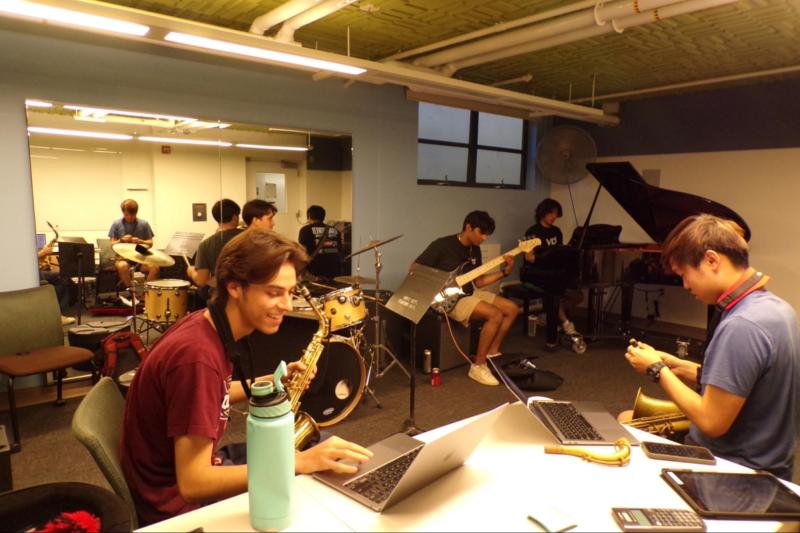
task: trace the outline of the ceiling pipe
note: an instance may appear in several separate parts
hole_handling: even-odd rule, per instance
[[[327,0],[285,21],[275,36],[276,41],[287,43],[294,43],[294,34],[297,29],[321,19],[338,10],[348,6],[358,0]]]
[[[435,67],[449,63],[454,63],[470,57],[540,39],[556,36],[587,27],[602,25],[607,21],[639,13],[682,0],[641,0],[637,2],[630,0],[621,0],[607,5],[597,4],[594,9],[588,9],[550,20],[531,26],[510,31],[494,36],[419,57],[411,62],[417,66]]]
[[[323,0],[289,0],[283,4],[264,14],[254,19],[249,30],[252,33],[263,35],[272,27],[319,4]]]
[[[529,73],[518,77],[499,81],[489,84],[494,87],[498,87],[508,85],[512,85],[518,83],[530,83],[533,79],[533,74]]]
[[[532,24],[546,20],[592,7],[596,4],[597,0],[585,0],[564,7],[509,21],[464,34],[458,35],[448,39],[402,52],[386,57],[382,61],[398,60],[422,54],[464,42],[507,31],[518,27]]]
[[[739,0],[687,0],[648,12],[613,20],[612,24],[591,27],[576,31],[572,33],[547,39],[543,39],[517,46],[510,47],[481,55],[446,65],[442,72],[450,76],[457,71],[474,65],[483,64],[544,49],[563,44],[614,32],[621,32],[628,28],[650,23],[680,15],[733,3]]]
[[[597,101],[614,99],[615,100],[621,99],[632,96],[646,95],[656,93],[665,93],[683,89],[700,87],[734,81],[738,81],[768,76],[773,76],[787,74],[792,74],[800,72],[800,65],[792,65],[794,66],[783,67],[752,72],[734,75],[723,76],[654,87],[590,97],[575,99],[570,103],[580,103],[587,102],[592,100]]]

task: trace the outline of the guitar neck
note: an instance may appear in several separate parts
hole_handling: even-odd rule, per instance
[[[477,278],[487,273],[491,270],[505,263],[505,256],[508,255],[516,256],[522,252],[521,247],[516,247],[502,255],[495,258],[470,271],[456,277],[455,280],[459,287],[463,286]]]

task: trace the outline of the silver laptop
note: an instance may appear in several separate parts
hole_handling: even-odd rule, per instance
[[[563,445],[612,445],[620,438],[624,437],[633,445],[639,444],[638,440],[634,437],[598,402],[537,400],[532,399],[510,378],[496,359],[488,359],[510,392],[521,401],[541,424]]]
[[[380,512],[463,464],[490,430],[507,404],[503,405],[475,417],[456,429],[448,432],[428,443],[413,438],[403,433],[397,433],[369,447],[374,455],[368,462],[360,465],[356,474],[339,474],[328,472],[314,473],[315,478],[374,510]]]

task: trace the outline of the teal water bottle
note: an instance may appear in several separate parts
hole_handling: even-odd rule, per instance
[[[291,410],[289,398],[280,381],[281,377],[286,374],[286,364],[282,360],[274,375],[275,386],[269,381],[257,382],[252,385],[246,436],[248,471],[249,513],[251,526],[258,530],[281,530],[289,526],[291,517],[291,500],[295,471],[294,426],[294,416]]]

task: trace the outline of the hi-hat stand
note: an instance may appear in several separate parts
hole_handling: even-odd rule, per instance
[[[369,346],[369,360],[366,379],[365,389],[368,395],[372,397],[378,408],[382,407],[376,395],[373,383],[375,378],[382,378],[392,366],[397,365],[405,375],[411,379],[411,374],[406,370],[392,351],[385,343],[385,323],[381,319],[381,314],[380,310],[383,305],[380,296],[380,273],[382,269],[382,255],[377,244],[373,246],[375,261],[375,315],[372,319],[374,323],[374,341]],[[381,370],[381,354],[389,355],[391,361]]]

